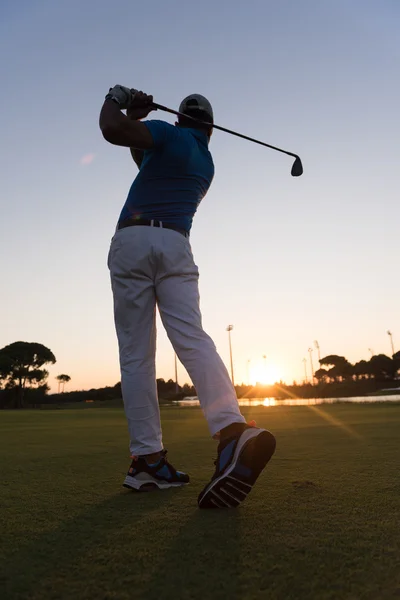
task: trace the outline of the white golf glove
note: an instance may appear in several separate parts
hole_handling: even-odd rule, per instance
[[[124,86],[120,85],[116,85],[112,88],[110,88],[109,92],[105,98],[110,99],[116,102],[120,105],[121,110],[127,109],[131,104],[134,98],[136,90],[132,90]]]

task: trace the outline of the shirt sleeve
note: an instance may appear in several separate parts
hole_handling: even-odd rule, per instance
[[[159,148],[167,143],[175,137],[175,126],[163,121],[159,120],[150,120],[148,121],[144,121],[143,123],[149,130],[152,136],[154,145],[155,148]]]

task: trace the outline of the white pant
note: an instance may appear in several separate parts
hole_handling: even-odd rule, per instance
[[[155,315],[157,303],[164,327],[178,357],[189,373],[195,387],[212,435],[234,422],[244,422],[228,372],[211,339],[202,329],[198,287],[198,269],[194,262],[189,240],[174,230],[144,226],[132,226],[117,231],[112,240],[108,259],[114,300],[114,312],[120,359],[122,392],[131,441],[130,450],[132,455],[142,455],[157,452],[163,449],[155,369],[156,333]]]

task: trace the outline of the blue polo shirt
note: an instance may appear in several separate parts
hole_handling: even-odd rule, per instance
[[[128,218],[156,219],[176,226],[187,231],[191,230],[192,220],[198,206],[210,187],[214,174],[214,166],[211,154],[208,149],[208,138],[205,132],[196,129],[179,127],[160,120],[144,121],[152,136],[154,147],[144,152],[144,157],[138,174],[132,184],[118,221]]]

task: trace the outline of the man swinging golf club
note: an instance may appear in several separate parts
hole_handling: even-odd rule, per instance
[[[108,258],[114,302],[114,317],[119,346],[122,392],[129,431],[132,462],[124,482],[125,487],[143,491],[151,485],[163,489],[189,483],[189,476],[175,469],[167,460],[162,438],[155,369],[156,333],[155,319],[157,305],[164,326],[175,351],[188,372],[196,389],[211,435],[219,441],[215,473],[198,498],[199,508],[225,508],[237,506],[244,500],[275,450],[275,439],[270,432],[247,424],[239,409],[235,391],[226,368],[211,339],[203,330],[199,305],[198,269],[194,262],[189,239],[193,217],[200,202],[207,192],[214,175],[214,165],[208,146],[212,132],[213,110],[208,100],[197,93],[182,100],[179,110],[182,114],[175,126],[160,120],[140,121],[154,109],[152,96],[118,85],[107,93],[100,115],[100,128],[105,139],[112,144],[129,147],[140,171],[132,184],[118,221],[116,232],[112,240]],[[122,111],[127,108],[127,117]]]

